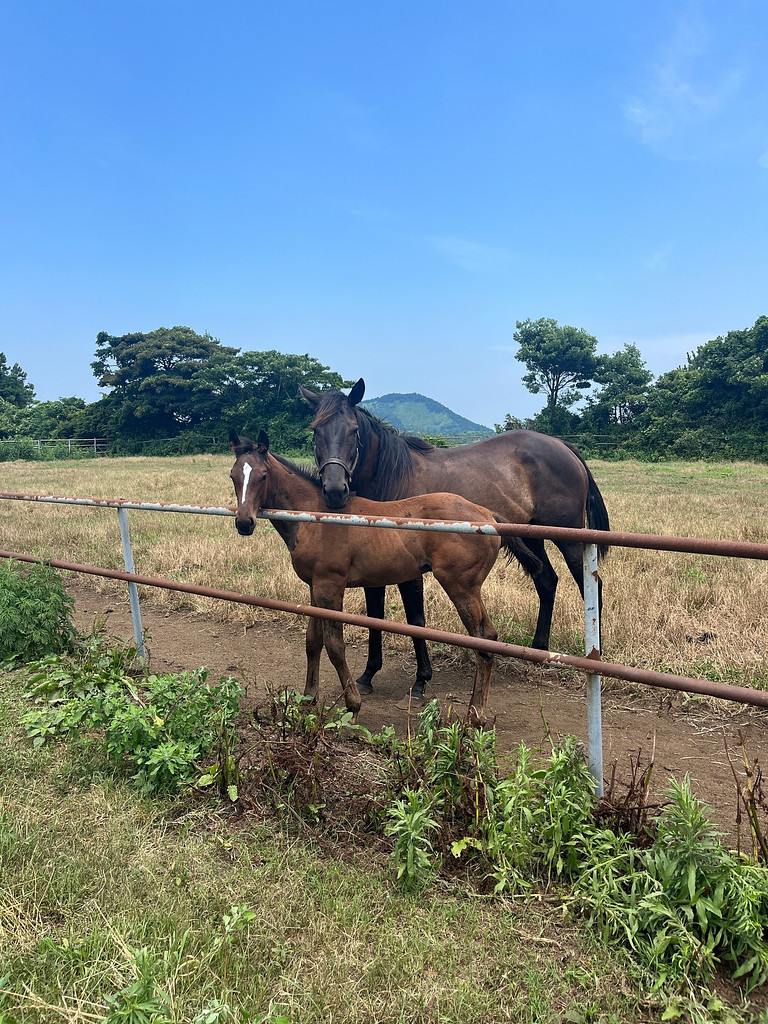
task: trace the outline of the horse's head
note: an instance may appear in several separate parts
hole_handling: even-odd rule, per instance
[[[322,484],[323,497],[329,509],[339,509],[344,507],[350,495],[352,477],[360,454],[358,421],[355,407],[364,396],[365,384],[361,377],[347,395],[333,389],[317,394],[300,385],[301,395],[316,414],[312,425],[315,457]]]
[[[268,477],[267,460],[269,449],[269,440],[267,434],[261,430],[256,443],[238,435],[233,429],[229,436],[230,447],[235,455],[236,460],[230,474],[236,494],[237,504],[235,523],[238,532],[244,536],[249,536],[254,532],[256,515],[264,505],[268,487]]]

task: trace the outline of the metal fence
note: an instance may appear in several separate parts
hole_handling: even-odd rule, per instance
[[[145,656],[137,586],[151,586],[306,616],[311,616],[443,643],[540,664],[573,668],[586,673],[587,695],[588,757],[598,796],[603,792],[601,685],[602,676],[768,708],[768,692],[737,686],[601,661],[599,646],[600,627],[598,601],[597,549],[600,544],[648,549],[768,560],[768,544],[549,527],[529,525],[401,519],[317,512],[262,510],[260,518],[285,521],[475,534],[479,533],[580,542],[584,549],[584,585],[585,657],[579,657],[374,618],[188,584],[163,578],[140,575],[135,572],[127,513],[132,510],[228,516],[235,515],[232,508],[137,501],[12,493],[0,493],[0,499],[116,509],[118,517],[125,571],[121,571],[1,550],[0,557],[27,562],[43,562],[60,569],[127,581],[135,641],[140,652]]]
[[[70,452],[85,451],[93,451],[97,454],[106,454],[109,439],[103,438],[57,438],[39,439],[17,438],[0,439],[0,444],[31,445],[39,451],[48,448],[65,448]]]

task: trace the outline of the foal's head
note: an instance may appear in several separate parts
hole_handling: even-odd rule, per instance
[[[343,509],[350,495],[352,477],[360,454],[358,418],[355,407],[364,396],[365,384],[361,377],[347,395],[335,390],[328,391],[317,394],[300,385],[301,395],[315,412],[315,418],[312,424],[316,462],[322,483],[323,498],[330,509]]]
[[[256,515],[264,505],[268,486],[267,458],[269,449],[269,440],[267,434],[261,430],[256,443],[247,438],[239,436],[233,429],[229,436],[230,447],[235,455],[236,460],[230,474],[236,494],[237,506],[235,525],[240,535],[249,536],[254,532]]]

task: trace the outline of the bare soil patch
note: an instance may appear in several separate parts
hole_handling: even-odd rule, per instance
[[[653,755],[652,791],[657,797],[671,778],[689,774],[695,794],[714,810],[712,816],[733,846],[737,842],[737,793],[726,749],[734,762],[740,760],[741,740],[752,764],[758,767],[768,762],[768,713],[760,709],[607,680],[603,683],[603,753],[606,778],[616,765],[616,779],[629,781],[632,761],[647,765]],[[142,604],[142,619],[153,671],[174,672],[207,666],[212,681],[233,673],[241,682],[251,703],[262,703],[266,694],[286,688],[303,690],[305,674],[304,622],[279,615],[244,629],[203,614],[164,610]],[[488,708],[495,719],[498,753],[512,751],[522,741],[534,749],[548,750],[551,738],[574,734],[586,744],[587,733],[584,679],[576,674],[513,661],[497,664]],[[374,694],[364,698],[359,722],[375,733],[390,723],[403,738],[410,727],[407,713],[397,708],[413,679],[414,661],[410,650],[385,653],[385,665],[374,681]],[[75,622],[84,632],[106,617],[108,635],[131,641],[133,636],[128,601],[109,600],[79,583],[67,584],[76,606]],[[434,677],[426,693],[461,710],[468,702],[474,663],[459,652],[433,651]],[[348,629],[348,660],[354,676],[361,673],[366,660],[366,637],[361,629]],[[337,676],[324,655],[321,695],[329,703],[340,697]],[[749,842],[745,825],[742,829],[742,846]]]

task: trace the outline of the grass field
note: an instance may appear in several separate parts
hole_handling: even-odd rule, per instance
[[[143,799],[80,747],[31,747],[18,724],[24,683],[19,673],[0,676],[0,1024],[172,1021],[176,1024],[401,1024],[450,1024],[503,1021],[543,1024],[638,1024],[662,1019],[687,1020],[684,1009],[649,999],[644,983],[618,954],[598,947],[569,915],[568,903],[554,890],[523,899],[490,900],[458,882],[440,884],[410,897],[398,889],[385,847],[321,849],[289,828],[251,814],[241,818],[201,801]],[[605,649],[614,660],[763,683],[766,674],[763,605],[766,578],[763,564],[616,549],[606,563]],[[615,527],[623,530],[764,540],[768,469],[754,465],[654,464],[593,464]],[[138,512],[130,514],[137,571],[300,601],[306,597],[272,528],[266,522],[253,539],[238,538],[230,519]],[[219,505],[230,503],[229,457],[4,465],[2,490]],[[2,548],[121,568],[117,514],[111,511],[0,501]],[[532,587],[517,571],[499,565],[486,588],[492,615],[513,640],[531,633],[536,610]],[[701,1022],[765,1021],[756,1002],[741,1007],[733,991],[696,991]],[[564,579],[556,607],[554,645],[578,652],[581,614],[574,584]],[[151,591],[144,599],[176,606],[181,601],[241,619],[257,612]],[[452,613],[433,588],[427,621],[453,629]],[[124,586],[89,579],[92,584],[124,594]],[[144,999],[145,1017],[126,1009]]]
[[[65,1021],[78,1024],[105,1019],[109,998],[150,976],[169,1001],[168,1020],[188,1024],[207,1007],[212,1014],[199,1022],[259,1021],[322,1024],[511,1021],[551,1024],[563,1021],[627,1022],[647,1019],[644,1001],[618,961],[595,948],[554,902],[488,901],[456,884],[411,898],[398,891],[384,854],[330,856],[273,827],[228,820],[213,808],[144,800],[65,748],[35,749],[19,740],[14,684],[5,676],[0,705],[0,1017],[4,1024]],[[232,1016],[214,1013],[217,1000],[232,1007]]]
[[[762,687],[768,684],[768,629],[764,612],[768,567],[764,562],[614,548],[602,568],[604,583],[603,653],[607,660]],[[768,541],[768,467],[756,464],[596,462],[590,465],[605,497],[613,528],[624,531],[757,541]],[[307,590],[293,574],[287,552],[271,526],[264,521],[253,538],[240,538],[228,518],[132,511],[130,518],[136,572],[300,602],[307,600]],[[229,455],[170,458],[142,458],[54,463],[7,463],[2,465],[2,488],[6,492],[45,493],[212,505],[231,505],[233,497],[229,476]],[[0,501],[0,528],[4,549],[122,569],[116,512],[108,510]],[[487,605],[503,640],[526,643],[531,638],[538,608],[535,590],[519,570],[500,561],[484,587]],[[582,653],[582,611],[578,591],[554,548],[553,561],[561,578],[555,609],[552,650]],[[206,609],[222,617],[251,621],[260,614],[257,610],[148,589],[141,596],[147,602]],[[427,623],[434,627],[462,631],[458,619],[439,587],[427,577]],[[88,577],[88,585],[123,594],[123,584]],[[389,591],[388,615],[403,617],[396,589]],[[362,593],[350,593],[347,609],[363,612]]]

